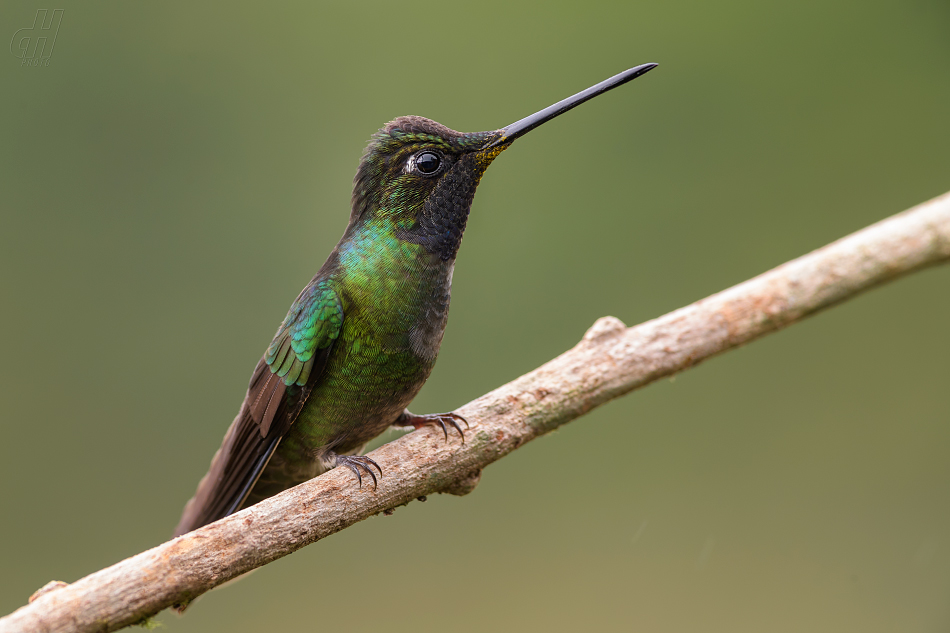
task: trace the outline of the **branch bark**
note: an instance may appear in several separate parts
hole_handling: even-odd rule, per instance
[[[481,469],[528,442],[614,398],[786,326],[888,280],[950,259],[950,192],[869,227],[743,283],[651,321],[629,328],[612,316],[599,319],[574,348],[533,371],[458,409],[473,426],[464,443],[444,441],[440,430],[427,429],[411,433],[374,451],[371,456],[384,467],[386,475],[376,490],[354,487],[350,472],[339,468],[215,523],[158,546],[70,584],[50,583],[31,598],[31,603],[0,620],[0,633],[51,631],[113,631],[142,620],[171,606],[184,604],[212,588],[369,517],[437,491],[464,495],[476,487]]]

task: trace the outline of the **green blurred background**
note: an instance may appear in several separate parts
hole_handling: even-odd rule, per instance
[[[237,409],[251,371],[295,295],[321,264],[345,227],[352,177],[367,137],[394,116],[419,113],[466,132],[500,127],[637,63],[659,61],[660,69],[531,133],[492,165],[479,190],[456,271],[452,315],[438,366],[412,408],[421,412],[451,410],[570,348],[597,317],[610,314],[632,324],[661,315],[950,189],[950,5],[944,0],[845,0],[599,3],[185,3],[61,2],[54,5],[7,1],[0,5],[0,36],[31,25],[37,8],[66,9],[49,67],[25,68],[8,52],[0,53],[0,351],[0,613],[12,611],[51,578],[70,581],[166,540]],[[915,274],[608,406],[488,468],[476,493],[464,498],[439,496],[355,526],[203,598],[183,617],[160,615],[169,631],[377,630],[920,631],[950,630],[950,333],[950,267]]]

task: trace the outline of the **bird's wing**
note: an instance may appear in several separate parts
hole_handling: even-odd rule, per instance
[[[213,458],[209,471],[200,482],[196,494],[186,505],[175,535],[180,535],[235,512],[241,507],[282,438],[296,418],[313,388],[320,380],[331,350],[342,329],[343,311],[339,296],[327,281],[313,282],[298,296],[252,376],[245,399],[237,416],[227,431],[222,445]]]

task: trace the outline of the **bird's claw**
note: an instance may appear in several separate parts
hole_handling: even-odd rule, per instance
[[[370,475],[374,483],[374,490],[378,489],[378,483],[377,478],[371,467],[375,467],[379,472],[379,477],[382,478],[383,474],[381,467],[372,459],[366,456],[358,455],[336,455],[336,466],[344,465],[349,468],[357,477],[360,489],[362,486],[362,475],[359,469],[362,469]]]
[[[454,428],[459,434],[463,445],[465,440],[464,432],[458,422],[460,421],[464,423],[466,428],[470,428],[468,421],[459,414],[452,412],[447,413],[420,415],[411,414],[406,422],[410,423],[416,430],[427,425],[436,424],[440,426],[443,431],[446,443],[448,440],[448,426]]]

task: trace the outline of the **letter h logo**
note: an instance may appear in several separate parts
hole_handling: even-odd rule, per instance
[[[63,8],[51,11],[41,8],[37,13],[32,27],[18,29],[11,40],[10,49],[12,54],[23,61],[21,65],[48,65],[64,12]]]

